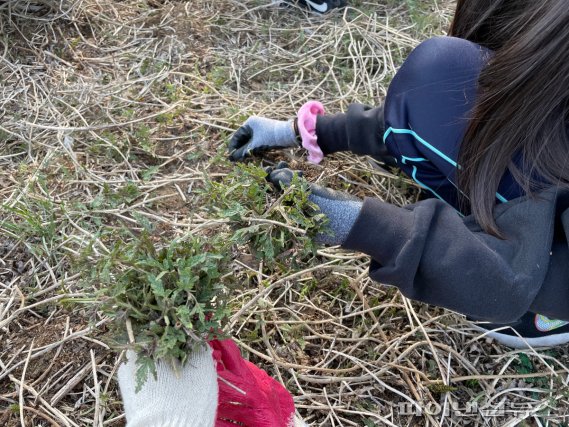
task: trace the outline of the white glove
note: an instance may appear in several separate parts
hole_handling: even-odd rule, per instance
[[[127,362],[121,365],[118,371],[118,378],[127,421],[127,427],[214,427],[218,402],[218,388],[217,375],[212,356],[212,350],[208,347],[194,352],[189,356],[185,365],[176,372],[164,362],[156,363],[157,381],[151,373],[139,393],[135,393],[136,354],[132,351],[127,352]]]

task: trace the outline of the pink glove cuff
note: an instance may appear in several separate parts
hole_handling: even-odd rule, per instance
[[[317,101],[308,101],[300,108],[297,115],[298,121],[298,128],[302,141],[302,145],[308,152],[308,160],[312,163],[318,164],[323,160],[324,155],[317,142],[316,127],[316,120],[318,115],[324,115],[325,111],[323,105]]]

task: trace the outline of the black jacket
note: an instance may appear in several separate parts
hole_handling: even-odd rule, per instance
[[[569,191],[553,189],[543,192],[537,198],[517,197],[522,193],[512,183],[509,175],[502,180],[506,203],[497,202],[495,209],[496,223],[507,239],[502,240],[485,233],[471,216],[461,216],[452,205],[456,187],[449,184],[455,170],[461,139],[476,97],[478,76],[490,54],[488,50],[465,40],[448,37],[438,37],[424,42],[411,53],[390,85],[384,107],[371,108],[356,104],[350,106],[346,114],[318,117],[316,127],[318,143],[325,154],[340,151],[348,151],[382,157],[385,151],[399,159],[401,168],[410,175],[424,173],[420,180],[431,184],[426,188],[448,203],[434,198],[401,208],[373,199],[366,199],[361,212],[344,245],[348,249],[361,251],[371,256],[370,277],[382,283],[398,287],[405,296],[454,310],[478,319],[501,323],[514,322],[529,310],[556,319],[569,320]],[[391,134],[384,144],[387,128],[400,130],[398,135]]]
[[[502,240],[485,233],[471,216],[461,217],[452,206],[434,198],[401,208],[373,199],[366,199],[361,213],[343,246],[347,249],[360,251],[371,256],[370,277],[382,283],[398,287],[404,295],[410,298],[450,309],[478,319],[499,323],[509,323],[517,320],[528,310],[556,319],[569,320],[569,190],[550,189],[535,198],[521,197],[495,207],[496,223],[507,239]],[[350,106],[347,113],[318,117],[316,130],[319,142],[324,152],[349,151],[359,154],[382,156],[383,108],[371,108],[355,104]]]
[[[366,199],[359,217],[343,246],[348,249],[364,252],[372,257],[370,276],[381,283],[398,287],[406,297],[451,309],[478,319],[501,323],[517,321],[528,310],[556,319],[569,320],[569,191],[552,189],[535,198],[521,197],[495,207],[496,223],[507,239],[502,240],[485,233],[471,216],[461,217],[453,207],[435,198],[401,208],[373,199]],[[379,150],[383,129],[383,109],[354,104],[343,114],[318,118],[317,134],[325,152],[350,151],[361,154],[382,155]]]
[[[523,197],[497,206],[495,210],[496,223],[507,238],[503,240],[484,233],[472,217],[461,218],[452,207],[437,199],[426,200],[401,208],[373,199],[366,199],[361,212],[344,245],[348,249],[364,252],[372,257],[370,268],[371,278],[385,284],[397,286],[406,297],[448,308],[478,319],[507,324],[516,320],[529,310],[557,319],[569,320],[569,191],[558,191],[551,189],[534,198]]]

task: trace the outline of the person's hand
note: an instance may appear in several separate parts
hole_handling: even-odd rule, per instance
[[[229,143],[229,158],[233,161],[240,161],[250,156],[259,154],[266,151],[293,147],[297,147],[301,144],[296,134],[293,120],[285,121],[280,121],[262,117],[252,116],[238,129],[232,137]]]
[[[234,427],[238,425],[245,427],[283,427],[304,426],[302,422],[294,417],[295,409],[292,397],[284,387],[265,372],[250,362],[243,359],[238,348],[234,342],[229,340],[211,341],[210,344],[214,351],[212,356],[216,361],[217,372],[220,379],[219,384],[219,402],[216,427]]]
[[[127,351],[127,362],[122,364],[118,371],[118,378],[128,427],[166,426],[177,427],[211,427],[215,425],[218,402],[218,384],[217,375],[211,348],[204,347],[190,354],[184,366],[180,366],[178,371],[174,371],[169,365],[163,362],[156,362],[156,380],[151,373],[140,391],[135,392],[136,361],[137,357],[134,351]]]
[[[358,216],[362,206],[362,201],[358,198],[350,194],[333,190],[314,184],[310,184],[310,193],[309,200],[313,203],[318,206],[319,210],[328,218],[328,226],[329,232],[320,234],[315,239],[318,243],[332,245],[340,245],[344,243],[350,231]],[[281,162],[274,168],[267,168],[267,180],[273,184],[279,191],[291,185],[295,175],[302,177],[302,172],[290,170],[285,162]]]

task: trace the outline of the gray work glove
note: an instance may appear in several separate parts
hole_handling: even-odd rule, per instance
[[[361,210],[362,205],[362,201],[358,198],[350,194],[333,190],[314,184],[310,184],[310,193],[309,200],[320,208],[320,212],[328,218],[328,223],[329,233],[323,233],[316,236],[315,240],[317,243],[331,245],[340,245],[344,243]],[[290,170],[285,162],[281,162],[274,168],[267,168],[268,175],[267,180],[273,184],[277,189],[281,190],[291,185],[294,175],[302,176],[302,172]]]
[[[233,161],[240,161],[252,155],[257,155],[265,151],[301,146],[295,131],[294,120],[282,121],[265,118],[264,117],[252,116],[238,129],[232,137],[229,144],[229,158]]]

